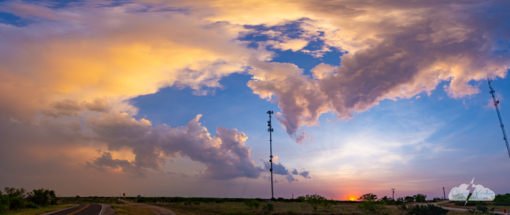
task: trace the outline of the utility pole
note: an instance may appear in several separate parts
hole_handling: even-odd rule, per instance
[[[272,160],[273,156],[272,155],[272,134],[273,130],[271,122],[271,116],[273,113],[274,112],[270,110],[266,113],[269,114],[268,129],[269,134],[270,132],[270,161],[269,159],[270,164],[271,180],[271,192],[272,196],[271,200],[274,200],[273,182],[273,177]]]
[[[500,123],[501,128],[503,133],[504,140],[506,145],[509,156],[510,158],[510,147],[508,143],[508,141],[504,127],[504,126],[499,109],[499,100],[496,100],[495,96],[495,92],[492,87],[491,84],[492,80],[490,79],[486,79],[488,80],[488,84],[490,89],[490,94],[491,92],[494,103],[498,116]]]
[[[393,200],[395,200],[394,195],[395,192],[395,188],[392,188],[393,196],[392,195]]]
[[[443,186],[444,199],[446,199],[445,190],[445,188]]]

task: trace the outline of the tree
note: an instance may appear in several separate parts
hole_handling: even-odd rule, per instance
[[[506,193],[508,194],[502,195],[500,194],[496,195],[494,200],[493,201],[494,205],[506,206],[510,206],[510,194]]]
[[[370,193],[366,194],[365,194],[360,197],[359,196],[359,200],[366,201],[370,200],[374,201],[377,200],[377,195]]]
[[[9,197],[8,195],[3,195],[1,191],[0,192],[0,213],[4,212],[8,210],[10,206]]]
[[[23,188],[19,189],[6,187],[4,190],[5,192],[9,198],[10,207],[9,205],[10,210],[13,210],[20,209],[24,208],[26,203],[25,200],[25,191]]]
[[[405,198],[405,202],[414,202],[415,198],[411,196],[406,196]]]
[[[305,197],[305,201],[312,206],[313,210],[316,211],[317,211],[318,206],[323,204],[323,200],[324,201],[328,200],[324,197],[317,194],[313,194],[315,195],[306,195]]]
[[[52,190],[38,189],[34,189],[33,191],[28,194],[30,201],[40,206],[44,206],[50,204],[56,204],[56,196],[54,191]]]

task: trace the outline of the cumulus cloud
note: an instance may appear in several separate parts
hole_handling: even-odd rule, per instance
[[[290,183],[292,183],[294,181],[298,181],[298,179],[296,179],[290,174],[289,173],[286,177],[287,181]]]
[[[196,95],[204,95],[220,86],[219,79],[234,73],[246,72],[254,77],[247,85],[262,98],[276,102],[282,111],[275,115],[289,135],[300,144],[306,139],[306,132],[298,133],[301,127],[317,125],[319,116],[327,112],[337,114],[340,119],[347,119],[378,104],[381,100],[410,98],[422,92],[429,93],[442,81],[449,82],[444,90],[454,99],[479,93],[477,86],[469,83],[491,77],[505,77],[510,59],[507,50],[510,32],[506,22],[510,15],[507,1],[478,2],[438,1],[327,1],[232,1],[219,4],[215,1],[138,1],[104,7],[111,2],[98,0],[91,3],[70,4],[65,7],[52,7],[43,3],[12,1],[0,3],[0,10],[27,20],[26,27],[0,23],[0,101],[1,129],[15,127],[21,129],[9,138],[10,143],[26,142],[22,128],[46,138],[43,142],[32,136],[30,150],[45,149],[36,143],[52,144],[48,136],[56,133],[60,147],[71,151],[81,147],[94,148],[107,145],[108,150],[87,163],[87,167],[102,170],[121,170],[133,176],[142,176],[149,170],[161,171],[165,159],[182,156],[206,165],[204,178],[227,179],[239,177],[257,178],[262,170],[251,159],[250,148],[245,146],[246,135],[234,129],[218,127],[214,136],[201,125],[197,117],[184,126],[173,128],[163,124],[155,126],[147,119],[135,119],[136,107],[124,101],[133,97],[154,93],[166,86],[191,87]],[[273,54],[264,48],[268,45],[284,50],[301,51],[311,40],[320,40],[324,45],[309,53],[317,57],[334,48],[344,53],[339,65],[318,64],[311,71],[311,76],[294,64],[269,62]],[[256,48],[248,48],[249,42],[238,40],[248,30],[245,25],[282,26],[290,22],[299,23],[300,35],[292,38],[279,31],[263,32],[272,38]],[[280,162],[275,168],[290,181],[289,172]],[[132,153],[132,157],[121,157],[123,150]],[[306,170],[298,174],[305,178],[310,177]],[[25,128],[17,122],[33,122]],[[495,11],[489,17],[484,11]]]
[[[285,175],[289,174],[289,172],[288,170],[283,164],[279,163],[273,162],[272,168],[273,166],[273,172],[274,174]],[[271,163],[266,161],[264,161],[264,163],[265,169],[269,171],[271,168]]]
[[[470,85],[469,82],[484,80],[488,77],[505,77],[509,63],[508,52],[498,52],[503,46],[497,45],[502,37],[504,45],[510,43],[509,36],[510,32],[501,21],[508,18],[507,9],[496,9],[499,5],[508,3],[496,2],[483,4],[475,3],[454,4],[445,1],[440,3],[431,3],[419,2],[410,7],[408,3],[396,2],[380,7],[374,5],[349,2],[332,2],[328,4],[314,4],[304,2],[310,9],[301,9],[310,14],[310,20],[302,20],[308,25],[303,25],[303,31],[324,31],[322,38],[326,45],[347,51],[341,58],[341,65],[329,65],[319,64],[312,71],[312,77],[305,75],[301,69],[292,64],[265,62],[254,60],[250,62],[254,79],[247,84],[261,97],[277,102],[282,112],[280,122],[297,142],[301,139],[294,136],[300,127],[305,126],[317,125],[317,119],[322,113],[332,112],[337,114],[339,119],[350,119],[356,113],[365,111],[387,98],[393,100],[410,98],[422,92],[429,93],[442,81],[450,82],[444,89],[451,98],[459,98],[480,92],[476,85]],[[472,10],[481,7],[486,11],[492,9],[500,11],[493,17]],[[325,19],[324,14],[338,19]],[[386,10],[393,11],[392,15],[382,12]]]
[[[301,175],[303,178],[307,179],[311,179],[312,178],[308,175],[310,174],[309,171],[307,171],[303,170],[300,174],[297,170],[298,169],[294,169],[292,172],[293,175]]]
[[[297,175],[299,174],[297,170],[298,169],[294,169],[292,172],[292,174]]]
[[[266,59],[272,54],[262,49],[247,49],[247,43],[235,39],[244,27],[226,23],[206,21],[197,16],[184,13],[180,10],[147,11],[144,4],[128,3],[110,7],[100,7],[100,2],[88,3],[60,8],[51,8],[44,4],[37,4],[33,2],[14,2],[8,1],[0,6],[4,12],[15,14],[30,20],[29,25],[20,27],[4,24],[0,24],[0,32],[3,38],[0,42],[0,100],[7,101],[0,109],[0,116],[29,120],[40,111],[66,99],[91,102],[98,97],[124,100],[133,97],[157,92],[160,88],[170,86],[191,87],[196,95],[204,95],[220,85],[218,81],[223,77],[238,72],[243,72],[250,57]],[[52,14],[52,20],[33,18],[36,17],[48,17],[44,14]],[[54,114],[69,114],[69,112],[60,112]]]
[[[300,173],[298,174],[302,176],[305,178],[309,179],[312,177],[309,176],[309,172],[307,171],[303,171]]]
[[[149,121],[144,119],[137,120],[126,114],[111,114],[100,117],[92,117],[85,119],[85,123],[92,132],[95,140],[107,143],[108,150],[117,151],[125,147],[132,150],[136,158],[132,161],[114,159],[108,152],[86,164],[90,167],[102,170],[106,168],[119,168],[128,173],[138,176],[143,176],[144,170],[151,169],[161,172],[161,166],[167,158],[182,156],[202,163],[208,168],[203,172],[204,177],[212,179],[229,179],[241,177],[258,178],[262,169],[256,166],[250,155],[250,147],[244,146],[247,136],[243,133],[233,129],[217,127],[215,136],[211,136],[208,130],[199,123],[200,114],[185,126],[174,128],[164,125],[160,125],[153,127]]]

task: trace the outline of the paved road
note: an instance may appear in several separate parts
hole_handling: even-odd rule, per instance
[[[80,204],[78,206],[58,211],[50,213],[47,213],[47,215],[100,215],[101,212],[103,208],[103,206],[99,204]]]

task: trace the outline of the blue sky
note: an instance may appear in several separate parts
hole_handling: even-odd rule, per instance
[[[442,188],[449,189],[472,180],[499,193],[510,193],[508,184],[510,162],[486,79],[490,76],[500,102],[503,121],[510,123],[508,66],[509,57],[508,3],[504,1],[476,3],[388,1],[384,6],[362,2],[332,2],[329,6],[315,1],[289,2],[237,2],[215,7],[215,1],[180,2],[111,1],[101,0],[96,2],[0,1],[0,100],[0,136],[6,137],[0,149],[0,187],[52,188],[62,195],[115,195],[125,192],[131,195],[162,196],[258,197],[267,198],[269,194],[269,134],[267,130],[268,110],[274,110],[273,152],[277,168],[275,196],[286,197],[318,193],[330,198],[344,199],[370,192],[382,196],[391,194],[391,188],[395,188],[397,197],[424,193],[430,198],[442,196]]]

